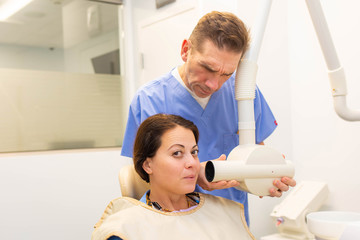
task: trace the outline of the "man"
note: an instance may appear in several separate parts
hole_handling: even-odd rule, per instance
[[[224,197],[244,204],[246,220],[249,224],[248,213],[248,203],[247,194],[232,187],[239,185],[237,181],[221,181],[214,183],[207,182],[204,176],[204,162],[218,158],[223,161],[231,150],[238,145],[238,113],[237,102],[234,96],[234,73],[241,58],[248,46],[249,35],[244,23],[232,13],[211,12],[200,19],[189,38],[184,40],[181,47],[181,56],[184,64],[158,79],[147,84],[138,90],[131,104],[121,155],[132,157],[133,144],[137,129],[141,123],[148,117],[158,113],[176,114],[195,123],[200,132],[199,147],[199,157],[203,167],[202,175],[199,179],[197,191]],[[256,88],[256,96],[254,100],[254,107],[256,126],[256,143],[261,144],[276,129],[276,122],[273,115],[260,90]],[[279,196],[297,183],[293,180],[285,177],[280,181],[274,181],[275,188],[270,190],[270,196]]]

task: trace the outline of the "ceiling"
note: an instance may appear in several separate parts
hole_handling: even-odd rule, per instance
[[[87,38],[93,37],[97,33],[102,33],[114,30],[118,28],[118,8],[115,4],[99,3],[94,1],[76,0],[32,0],[28,5],[16,13],[5,21],[0,21],[0,44],[5,44],[53,48],[64,48],[69,47]],[[94,31],[90,34],[87,23],[88,19],[88,10],[93,5],[97,6],[96,10],[97,16],[95,20],[100,22],[95,26],[98,31]],[[0,5],[6,0],[0,0]]]

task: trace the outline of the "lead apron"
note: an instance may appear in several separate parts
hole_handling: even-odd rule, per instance
[[[95,229],[92,235],[92,240],[104,240],[112,236],[117,236],[125,240],[160,240],[164,239],[179,240],[189,239],[198,240],[229,240],[240,239],[242,240],[255,239],[250,232],[245,220],[243,205],[233,201],[223,198],[205,194],[200,194],[200,203],[196,208],[185,212],[165,212],[159,211],[135,199],[124,197],[118,198],[110,202],[100,220],[95,226]]]

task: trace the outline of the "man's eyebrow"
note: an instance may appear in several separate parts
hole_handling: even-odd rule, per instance
[[[207,64],[203,62],[199,62],[200,65],[211,72],[219,72],[217,71],[212,68]]]
[[[203,62],[199,62],[200,65],[206,69],[211,72],[217,72],[219,71],[215,70],[205,63]],[[235,72],[230,72],[232,73],[224,73],[220,75],[222,76],[230,76]]]

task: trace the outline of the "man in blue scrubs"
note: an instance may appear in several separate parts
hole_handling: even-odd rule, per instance
[[[234,73],[240,60],[248,45],[249,39],[248,31],[242,21],[232,13],[211,12],[200,19],[189,38],[184,40],[181,47],[181,58],[185,63],[165,75],[145,85],[138,90],[130,106],[128,120],[121,153],[124,156],[132,157],[133,144],[137,130],[142,121],[152,115],[159,113],[176,114],[195,123],[200,132],[199,147],[199,158],[203,166],[205,161],[217,159],[224,160],[231,150],[239,144],[238,131],[238,110],[234,90]],[[197,191],[224,197],[244,204],[246,220],[249,224],[247,193],[233,188],[239,184],[236,180],[210,183],[205,180],[203,167],[202,174],[198,181]],[[261,144],[276,128],[276,121],[268,105],[259,89],[257,87],[254,102],[254,107],[256,126],[256,143]],[[270,190],[270,195],[280,197],[283,191],[287,191],[290,186],[295,186],[295,180],[285,177],[280,181],[274,181],[274,188]]]

